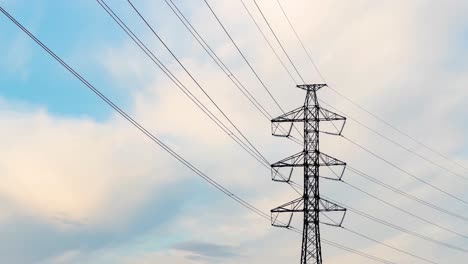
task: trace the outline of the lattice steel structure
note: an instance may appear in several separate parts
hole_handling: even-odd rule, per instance
[[[340,180],[347,164],[319,151],[319,132],[335,135],[341,135],[347,118],[320,107],[316,92],[327,84],[306,84],[296,86],[306,91],[306,98],[303,106],[282,115],[272,120],[272,135],[277,136],[288,137],[291,133],[294,122],[303,123],[304,127],[304,145],[302,151],[271,165],[272,171],[272,180],[277,181],[291,183],[291,178],[294,168],[303,167],[303,180],[304,188],[302,197],[296,199],[271,210],[272,218],[272,225],[289,228],[294,214],[298,212],[303,212],[303,231],[301,257],[301,264],[322,264],[320,233],[320,223],[337,226],[341,225],[347,210],[320,197],[319,179],[324,178],[332,180]],[[337,131],[320,131],[319,123],[324,121],[338,121],[342,123],[340,128],[333,124]],[[339,214],[338,222],[326,216],[331,222],[320,221],[320,213],[334,212]],[[320,172],[321,166],[328,166],[333,173],[334,177],[323,177]],[[289,214],[285,220],[278,217],[283,213]],[[289,129],[280,126],[285,123],[290,123]],[[290,173],[284,174],[280,171],[288,168]],[[333,170],[330,166],[336,166]]]

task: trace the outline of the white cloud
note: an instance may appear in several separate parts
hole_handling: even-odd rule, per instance
[[[166,164],[171,164],[167,157],[158,151],[154,151],[148,141],[144,140],[124,122],[112,119],[103,124],[84,119],[70,119],[55,117],[44,111],[25,113],[18,113],[13,110],[1,113],[2,123],[8,128],[1,131],[1,136],[4,141],[1,154],[1,167],[3,178],[0,188],[2,195],[17,204],[22,208],[49,220],[78,222],[87,225],[101,224],[103,226],[126,219],[120,214],[129,215],[148,199],[151,193],[161,189],[169,183],[174,182],[174,178],[169,176],[175,172]],[[113,214],[119,214],[118,218]]]

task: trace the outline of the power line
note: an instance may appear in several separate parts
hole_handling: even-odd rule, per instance
[[[90,83],[70,66],[51,50],[30,32],[20,23],[5,10],[0,5],[0,11],[33,40],[43,49],[73,75],[115,111],[129,122],[136,128],[165,151],[207,182],[220,191],[246,208],[268,220],[270,219],[269,215],[264,213],[257,208],[231,192],[201,171],[191,163],[181,156],[162,141],[129,115]]]
[[[368,153],[378,159],[386,163],[392,167],[415,179],[420,182],[454,199],[467,205],[468,205],[468,202],[463,199],[444,190],[413,174],[403,169],[395,164],[380,156],[366,148],[354,141],[342,135],[341,136],[349,142]]]
[[[241,92],[263,115],[269,122],[272,118],[272,115],[263,107],[228,67],[220,58],[205,40],[194,27],[191,23],[172,0],[165,0],[165,3],[169,6],[172,11],[196,40],[205,51],[232,82]],[[294,137],[290,135],[289,139],[297,143],[301,143]]]
[[[112,10],[108,8],[107,4],[98,0],[97,1],[100,5],[106,12],[119,26],[137,45],[163,72],[199,109],[204,113],[222,130],[230,137],[250,155],[255,158],[258,162],[264,166],[269,169],[269,163],[262,160],[246,145],[246,143],[239,139],[237,135],[235,134],[222,122],[201,102],[190,91],[157,57],[154,54],[133,32]]]
[[[442,246],[461,251],[468,252],[468,251],[459,247],[446,243],[445,242],[428,237],[415,232],[413,232],[378,218],[362,212],[345,205],[341,203],[335,201],[322,195],[322,196],[330,201],[337,203],[338,205],[350,208],[349,210],[357,214],[374,221],[381,224],[386,225],[392,228],[411,235],[419,238]],[[406,212],[413,216],[428,223],[433,224],[440,228],[462,237],[466,238],[466,236],[437,224],[431,222],[427,220],[417,216],[411,213]],[[370,194],[355,186],[341,180],[343,182],[354,188],[371,196],[393,207],[391,204],[375,196]],[[291,186],[295,186],[301,188],[297,183],[290,183]],[[322,214],[336,224],[336,226],[342,226],[337,224],[332,220],[324,214]],[[336,174],[334,171],[329,168],[332,172]],[[402,209],[398,208],[400,210],[406,211]],[[365,235],[360,234],[364,237]]]
[[[382,245],[386,247],[404,254],[423,261],[428,263],[439,264],[435,262],[423,257],[394,246],[388,244],[373,238],[367,235],[365,235],[350,228],[340,225],[335,221],[329,217],[325,214],[321,214],[324,216],[330,221],[334,223],[338,226],[347,231],[362,238],[364,238],[375,243]]]
[[[388,127],[412,140],[412,141],[425,148],[436,154],[446,160],[466,170],[468,170],[468,168],[458,162],[454,160],[452,160],[446,155],[438,151],[419,140],[411,136],[407,133],[396,127],[370,111],[360,105],[335,89],[331,87],[329,87],[332,91],[339,95],[363,111],[367,113],[377,120],[384,124]]]
[[[431,225],[432,225],[448,232],[454,234],[463,238],[468,239],[468,236],[464,235],[460,233],[445,227],[419,216],[411,212],[404,209],[374,195],[348,182],[344,181],[342,181],[350,187],[360,192],[365,194],[370,197],[383,203],[393,208],[413,217]]]
[[[348,97],[341,93],[336,89],[330,86],[328,86],[332,91],[352,104],[356,107],[370,115],[374,118],[392,129],[397,132],[412,140],[412,141],[436,154],[446,160],[468,171],[467,167],[454,160],[451,160],[447,155],[443,154],[439,151],[438,151],[412,136],[386,121],[384,119],[373,113]],[[301,38],[295,29],[279,0],[276,0],[279,5],[281,9],[283,14],[287,20],[290,27],[292,29],[305,52],[311,63],[324,83],[327,83],[324,77],[314,61],[310,55],[303,42]]]
[[[398,132],[410,138],[417,143],[429,149],[443,157],[448,160],[448,158],[442,154],[430,148],[426,145],[393,126],[381,118],[377,116],[361,106],[331,87],[328,87],[333,91],[347,100],[356,106],[368,113],[388,126],[392,128]],[[457,200],[462,202],[468,204],[466,201],[443,190],[405,171],[384,159],[378,156],[356,143],[345,137],[349,141],[367,152],[391,165],[418,180]],[[307,55],[310,61],[320,76],[323,81],[326,82],[323,76],[305,47],[302,40],[294,28],[291,22],[283,8],[279,0],[276,1],[279,5],[290,26]],[[467,178],[457,174],[452,171],[445,168],[435,163],[416,153],[396,142],[371,129],[367,126],[359,122],[357,122],[374,132],[380,135],[396,145],[401,147],[406,150],[411,152],[421,158],[449,172],[454,175],[462,178],[466,180]]]
[[[431,160],[403,145],[379,132],[379,131],[373,129],[357,119],[347,114],[347,118],[355,122],[370,131],[389,142],[402,149],[410,153],[431,164],[438,167],[443,170],[459,178],[466,180],[468,180],[468,177],[466,177],[455,172]],[[339,113],[343,113],[343,111],[341,111],[329,104],[321,100],[321,103]]]
[[[290,27],[294,33],[297,39],[300,43],[308,58],[324,83],[326,83],[326,82],[311,56],[309,52],[306,48],[302,40],[297,32],[294,27],[288,16],[279,0],[276,0],[280,8]]]
[[[304,84],[305,82],[305,81],[295,65],[291,59],[289,55],[286,51],[282,43],[279,39],[275,32],[271,26],[268,20],[264,14],[262,10],[258,4],[256,0],[253,0],[254,3],[268,27],[284,53],[293,67],[295,71],[298,75]]]
[[[400,211],[417,219],[432,225],[446,231],[461,237],[468,239],[468,236],[464,235],[460,233],[445,227],[419,216],[400,207],[395,205],[364,190],[346,181],[345,181],[336,174],[336,172],[327,167],[340,181],[352,188],[362,193],[391,207]],[[355,173],[357,173],[358,172],[354,172],[352,168],[351,170]]]
[[[426,181],[419,178],[414,175],[407,172],[403,170],[399,167],[391,163],[372,152],[346,137],[342,136],[346,139],[357,146],[370,153],[374,156],[380,159],[411,176],[419,181],[420,181],[453,198],[464,203],[468,203],[462,199],[447,192],[431,184]],[[279,0],[276,0],[282,12],[288,23],[302,47],[306,53],[310,61],[319,74],[323,81],[326,82],[318,68],[311,57],[302,40],[295,29],[286,13]],[[456,176],[464,178],[463,176],[456,174],[449,170],[433,162],[414,152],[413,153],[417,156],[453,174]],[[392,140],[391,142],[403,148],[408,151],[412,151],[411,150]],[[272,30],[271,26],[269,30]],[[389,138],[383,137],[389,140]],[[368,127],[363,124],[365,127]],[[252,1],[256,2],[255,0]],[[377,131],[372,130],[375,132]]]
[[[5,10],[0,5],[0,11],[33,40],[52,57],[58,62],[67,70],[72,74],[89,89],[107,104],[120,115],[151,140],[193,172],[202,178],[214,187],[249,210],[270,221],[269,215],[264,213],[257,208],[231,192],[220,184],[215,181],[201,171],[169,147],[135,120],[123,110],[120,108],[111,100],[102,93],[71,67],[30,32],[20,23]],[[331,245],[356,254],[385,263],[393,263],[361,252],[341,245],[331,241],[325,240],[324,242]]]
[[[367,254],[361,251],[356,250],[345,246],[329,240],[328,240],[324,238],[321,239],[324,244],[327,244],[334,247],[351,253],[374,261],[386,264],[397,264],[397,263],[389,261],[373,255]],[[292,227],[287,229],[291,231],[300,234],[302,234],[302,230]]]
[[[390,162],[384,159],[372,152],[353,141],[348,138],[343,136],[346,139],[355,145],[369,153],[374,156],[384,161],[390,165],[398,169],[421,182],[461,202],[468,204],[468,202],[440,188],[433,185],[426,181],[421,179],[410,173],[404,170]],[[326,82],[323,76],[314,62],[312,58],[307,50],[304,45],[302,40],[295,29],[286,13],[279,0],[276,0],[279,6],[289,25],[293,31],[312,64],[319,74],[322,80]],[[468,179],[451,171],[437,164],[414,152],[400,144],[394,141],[371,129],[371,131],[375,132],[382,136],[391,142],[399,146],[425,160],[440,168],[445,170],[456,176],[466,179]],[[384,122],[386,125],[392,126],[380,118],[379,118],[351,100],[334,89],[330,87],[335,92],[365,111]],[[406,135],[406,136],[410,136],[401,131],[397,129],[397,131]],[[416,141],[424,146],[426,146],[418,141]],[[370,128],[361,123],[361,124],[370,129]]]
[[[468,202],[457,196],[450,194],[449,192],[442,189],[432,184],[427,181],[422,179],[411,173],[403,169],[395,164],[380,156],[366,148],[356,142],[345,136],[340,134],[341,138],[342,137],[351,143],[356,146],[375,157],[376,158],[399,170],[409,176],[436,190],[446,195],[463,203],[468,204]],[[333,124],[337,130],[339,129]]]
[[[463,203],[468,204],[468,202],[463,199],[444,190],[413,174],[405,170],[393,163],[371,151],[360,144],[343,135],[339,135],[354,145],[375,157],[376,158],[399,170],[405,174],[430,187],[450,197]],[[334,124],[333,124],[337,130],[338,129]]]
[[[376,217],[358,210],[351,207],[343,203],[337,201],[328,197],[322,196],[328,200],[345,207],[350,211],[356,214],[373,221],[380,224],[391,228],[396,230],[418,238],[444,247],[463,252],[468,254],[468,250],[433,238],[429,237],[402,227]]]
[[[304,209],[297,208],[303,203],[301,199],[306,199],[305,197],[313,196],[315,200],[320,194],[316,191],[309,192],[305,190],[303,198],[296,199],[290,202],[280,206],[272,210],[275,214],[285,213],[303,212],[309,216],[309,212]],[[315,161],[306,161],[305,155],[310,152],[308,150],[304,150],[302,155],[304,155],[303,161],[296,157],[301,157],[301,154],[297,154],[272,165],[272,167],[293,167],[304,166],[304,164],[311,164],[320,165]],[[304,109],[304,116],[295,112],[289,113],[272,120],[272,122],[291,122],[305,120],[302,122],[308,122],[305,113]],[[393,224],[390,226],[394,228],[397,227],[402,231],[422,239],[445,246],[448,246],[452,248],[461,249],[460,248],[438,240],[404,229]],[[376,240],[365,235],[357,232],[346,227],[346,229],[368,239],[373,239],[381,244],[404,253],[408,255],[434,263],[425,258],[419,256]],[[306,102],[304,105],[311,106],[316,112],[312,115],[316,118],[313,120],[318,120],[319,113],[318,100],[313,96],[315,104],[309,103],[306,98]],[[330,206],[324,204],[322,209],[316,209],[315,212],[333,210],[339,210],[340,207],[337,203],[330,207]],[[320,254],[320,247],[316,245],[315,249],[307,249],[309,254],[311,254],[311,259],[315,260],[315,256]],[[319,237],[318,229],[315,229],[315,235],[311,240],[315,241],[320,240]],[[318,133],[318,127],[309,127],[306,131],[314,131]],[[317,226],[319,220],[307,220],[307,224],[313,223]],[[386,224],[377,218],[373,217],[372,220],[376,220],[380,223]],[[317,263],[321,263],[321,258],[318,257]],[[309,144],[312,146],[317,146],[318,142],[314,144]],[[317,149],[312,153],[320,153]],[[338,165],[338,163],[330,162],[330,164]],[[318,136],[316,134],[314,139],[318,140]],[[328,199],[327,203],[334,204],[327,198]],[[309,171],[309,169],[305,167],[304,171]],[[327,166],[325,160],[323,166]],[[314,177],[316,183],[318,177]],[[307,176],[309,177],[304,177],[308,179],[313,177]],[[341,224],[334,224],[337,226],[341,226]],[[328,116],[321,112],[325,117]],[[318,217],[314,217],[313,219],[318,219]],[[304,233],[304,239],[307,239]],[[337,175],[338,179],[342,178]],[[304,136],[304,138],[308,138],[308,136]],[[306,186],[307,179],[304,184]],[[288,223],[286,227],[290,227]],[[307,230],[305,226],[303,230]],[[339,131],[341,129],[335,128]],[[324,213],[323,215],[328,218]],[[329,159],[333,159],[331,156]],[[314,204],[312,201],[310,204]],[[368,216],[370,215],[366,214],[364,215]],[[276,224],[272,222],[274,226]],[[283,226],[282,224],[277,226]],[[312,171],[317,171],[318,169]],[[273,219],[278,219],[274,217]]]
[[[275,56],[282,66],[286,71],[290,77],[293,82],[297,85],[298,85],[298,83],[289,70],[285,64],[276,51],[273,47],[271,43],[259,25],[250,11],[246,5],[244,1],[245,0],[240,0],[244,8],[255,25],[261,34],[263,38],[267,43],[270,48],[273,52]]]
[[[468,178],[458,174],[436,163],[413,151],[399,143],[387,137],[375,130],[351,117],[348,117],[369,130],[377,134],[392,143],[400,147],[426,161],[450,173],[451,174],[463,179],[468,180]],[[354,105],[363,110],[388,126],[392,128],[398,132],[408,137],[417,143],[441,156],[447,160],[449,160],[446,156],[430,148],[426,145],[393,126],[381,118],[377,116],[353,101],[335,89],[329,86],[330,89]],[[304,44],[301,37],[300,37],[288,16],[279,0],[276,0],[279,6],[291,29],[294,33],[310,61],[313,66],[318,73],[322,81],[326,83],[326,81],[322,74],[313,60],[310,54]],[[456,163],[460,166],[462,165]],[[462,166],[463,168],[468,169]]]
[[[203,112],[211,118],[213,116],[212,120],[219,126],[218,122],[222,124],[225,128],[223,131],[229,136],[238,144],[249,154],[253,157],[265,168],[270,171],[270,167],[268,161],[263,161],[258,158],[255,153],[251,152],[250,148],[234,134],[215,116],[210,110],[205,107],[203,103],[199,102],[197,98],[169,71],[157,58],[137,36],[133,32],[109,7],[106,3],[98,0],[97,1],[104,9],[113,19],[127,34],[145,53],[181,90],[196,104],[201,108]],[[300,192],[294,187],[291,188],[298,193]],[[284,176],[280,174],[280,177],[284,178]]]
[[[253,157],[263,166],[267,169],[270,170],[268,161],[262,162],[264,161],[259,160],[255,153],[252,153],[250,149],[234,134],[208,109],[174,76],[148,48],[133,32],[109,7],[103,0],[101,4],[101,2],[98,0],[97,1],[103,8],[113,19],[145,53],[180,89],[213,121],[229,136],[238,144],[249,154]],[[293,187],[293,190],[298,191],[297,189]],[[282,174],[280,177],[284,177]]]
[[[207,0],[203,0],[217,21],[231,41],[241,56],[255,76],[260,83],[262,87],[266,90],[270,97],[275,103],[280,110],[284,113],[284,110],[272,94],[269,89],[265,84],[251,64],[240,49],[223,24],[220,19],[210,5]]]
[[[360,256],[369,259],[382,263],[387,264],[398,264],[395,262],[389,261],[375,256],[364,253],[365,252],[355,250],[336,243],[326,239],[322,239],[323,244],[324,243],[335,247],[349,252]]]
[[[230,34],[216,13],[207,0],[203,0],[208,8],[215,18],[218,23],[221,27],[232,43],[236,49],[248,66],[262,86],[267,92],[271,98],[275,103],[281,111],[282,113],[286,113],[278,102],[274,97],[267,86],[265,84],[248,60]],[[301,133],[293,123],[292,127],[297,131],[300,136],[302,134]]]
[[[270,162],[266,159],[263,155],[253,144],[238,128],[232,121],[218,105],[194,77],[188,70],[184,65],[167,45],[162,39],[159,35],[140,12],[130,0],[127,1],[133,9],[147,26],[158,40],[159,40],[172,56],[183,69],[200,89],[205,95],[227,120],[241,136],[262,159],[268,163]]]
[[[200,45],[205,51],[212,59],[217,65],[228,77],[233,83],[256,108],[269,120],[272,118],[272,115],[268,113],[268,112],[249,91],[237,78],[232,72],[220,58],[205,40],[198,32],[193,26],[192,24],[181,11],[175,3],[171,0],[164,0],[165,2],[171,10],[177,17]]]
[[[411,216],[444,230],[456,235],[460,236],[464,238],[468,238],[468,237],[457,232],[444,227],[438,224],[432,222],[424,218],[418,216],[410,212],[392,204],[391,203],[384,200],[361,189],[341,179],[340,180],[340,181],[346,184],[350,187],[367,195],[389,206],[405,213]],[[349,231],[361,236],[370,240],[372,240],[373,239],[357,232],[344,227],[340,224],[339,225],[333,220],[325,214],[321,214],[337,225],[346,229]],[[328,169],[333,172],[336,176],[336,174],[334,171],[329,168]],[[386,246],[389,247],[389,246],[377,241],[377,242]],[[355,209],[350,209],[353,210],[357,210]]]
[[[375,178],[359,170],[348,165],[347,169],[352,172],[356,175],[383,187],[393,192],[423,205],[430,208],[438,211],[452,217],[468,222],[468,218],[464,217],[464,216],[454,213],[443,208],[428,202],[401,190],[383,182],[378,180]]]
[[[136,7],[132,4],[130,0],[128,0],[128,2],[134,10],[149,28],[158,39],[166,48],[176,60],[179,64],[190,77],[197,85],[209,99],[223,115],[234,127],[256,152],[268,165],[270,164],[268,160],[263,156],[259,150],[255,148],[255,147],[242,133],[231,121],[218,106],[206,92],[194,77],[190,73],[179,60],[160,37],[153,28],[142,15]],[[294,191],[299,192],[293,186]],[[284,178],[284,176],[280,174],[280,177]],[[111,9],[106,5],[109,9],[111,11],[113,10]],[[104,0],[100,0],[104,3],[105,4]],[[114,11],[112,13],[115,15]]]
[[[278,39],[276,35],[270,26],[268,22],[264,16],[260,8],[257,4],[255,0],[254,1],[257,6],[257,7],[261,13],[263,17],[267,23],[270,29],[275,36],[275,37],[279,43],[285,53],[288,57],[288,58],[298,74],[300,75],[298,71],[297,70],[297,69],[292,62],[290,58],[284,49],[281,43]],[[435,263],[433,262],[431,261],[431,263]],[[366,237],[365,235],[364,237]],[[301,77],[302,79],[302,76]]]
[[[363,234],[355,231],[351,229],[346,227],[341,227],[345,230],[351,233],[361,237],[378,244],[382,245],[386,247],[394,250],[404,254],[423,261],[428,263],[439,264],[436,262],[432,261],[428,259],[409,252],[396,247],[380,241]]]

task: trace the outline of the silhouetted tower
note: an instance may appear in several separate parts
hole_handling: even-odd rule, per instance
[[[303,133],[304,143],[302,151],[271,165],[272,169],[272,177],[274,181],[286,182],[295,186],[291,179],[294,168],[303,167],[303,193],[301,197],[271,210],[272,216],[272,225],[290,228],[293,214],[298,211],[303,213],[303,231],[301,257],[301,264],[322,264],[320,233],[320,223],[336,226],[340,226],[343,222],[346,210],[338,205],[324,199],[320,197],[319,179],[323,178],[340,181],[345,169],[346,163],[320,152],[319,147],[319,133],[325,133],[335,135],[340,135],[344,127],[346,118],[330,111],[320,107],[316,92],[327,84],[305,84],[296,86],[307,92],[304,105],[294,110],[284,114],[272,120],[272,134],[276,136],[289,137],[293,128],[294,122],[303,123],[304,129]],[[343,122],[340,129],[333,123],[335,131],[320,131],[319,124],[323,121],[336,121]],[[320,213],[333,212],[340,215],[337,222],[333,220],[334,216],[325,215],[330,222],[320,220]],[[332,176],[326,176],[319,171],[321,166],[328,166]],[[280,126],[284,123],[290,123],[289,129]],[[280,218],[280,213],[288,213],[287,217]],[[287,174],[281,173],[282,169],[290,169]]]

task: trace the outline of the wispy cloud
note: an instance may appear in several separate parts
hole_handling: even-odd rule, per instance
[[[223,258],[236,258],[241,256],[238,251],[239,249],[235,247],[227,245],[197,241],[188,241],[186,242],[182,242],[177,244],[172,247],[173,249],[178,250],[185,251],[191,253],[188,258],[196,260],[209,260]]]

